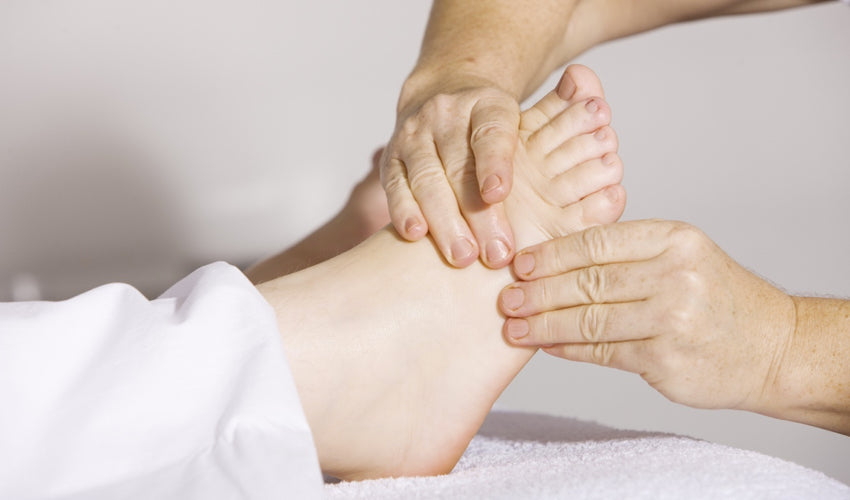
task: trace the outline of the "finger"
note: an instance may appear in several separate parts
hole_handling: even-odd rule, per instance
[[[586,230],[548,241],[523,250],[514,258],[514,270],[522,280],[532,280],[594,265],[648,260],[659,255],[669,247],[669,236],[672,230],[679,223],[657,220],[641,220],[591,227]]]
[[[623,177],[623,163],[617,153],[607,153],[600,158],[596,158],[577,165],[554,177],[549,184],[551,188],[548,193],[548,200],[563,208],[578,201],[587,196],[608,186],[620,183]]]
[[[561,344],[541,349],[548,354],[568,360],[583,362],[614,368],[634,373],[641,374],[647,373],[650,363],[649,359],[651,346],[648,341],[628,341],[619,342],[588,344]]]
[[[411,191],[422,212],[437,246],[450,264],[457,267],[465,267],[477,259],[479,250],[472,233],[461,214],[455,193],[446,176],[446,172],[433,142],[419,140],[404,158]]]
[[[619,144],[615,131],[609,126],[604,126],[593,132],[575,136],[564,142],[547,155],[543,169],[546,175],[551,178],[563,173],[576,165],[602,156],[608,153],[617,151]]]
[[[564,143],[564,139],[592,133],[602,127],[611,124],[611,111],[607,103],[601,98],[594,97],[572,105],[536,130],[528,139],[528,149],[539,150],[549,154]]]
[[[469,143],[473,152],[480,194],[484,201],[491,204],[504,201],[511,189],[513,174],[513,160],[518,142],[519,116],[519,104],[510,97],[500,95],[491,97],[484,97],[477,101],[471,110]]]
[[[500,268],[509,264],[514,254],[513,234],[502,204],[487,205],[481,197],[475,171],[475,166],[465,132],[466,125],[461,128],[448,126],[441,128],[440,134],[436,138],[438,152],[443,161],[447,177],[456,197],[462,215],[472,232],[481,251],[482,261],[491,268]]]
[[[504,314],[514,317],[525,317],[549,311],[596,303],[617,303],[647,300],[655,290],[654,286],[663,270],[659,269],[654,260],[647,261],[607,264],[586,267],[560,274],[531,281],[514,283],[504,288],[499,295],[499,307]]]
[[[652,338],[654,334],[652,319],[654,313],[644,300],[612,304],[589,304],[546,312],[523,318],[509,318],[505,321],[504,330],[507,340],[514,345],[525,346],[537,346],[554,344],[614,342]]]
[[[381,175],[381,183],[386,193],[389,212],[393,226],[401,236],[410,241],[415,241],[420,239],[428,233],[428,227],[424,217],[410,189],[405,166],[399,159],[386,156],[382,162]]]

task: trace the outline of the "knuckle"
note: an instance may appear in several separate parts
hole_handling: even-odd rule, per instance
[[[664,323],[667,330],[677,336],[685,335],[692,331],[696,316],[696,312],[690,301],[683,301],[669,308],[665,317]]]
[[[599,266],[593,266],[580,269],[577,275],[577,287],[584,303],[590,304],[602,301],[602,292],[604,288],[604,274]]]
[[[610,366],[613,360],[615,345],[612,343],[598,343],[592,345],[590,356],[593,363],[603,366]]]
[[[402,175],[398,174],[382,176],[382,183],[387,195],[391,197],[408,190],[408,183],[406,178]]]
[[[445,182],[446,178],[443,169],[435,166],[427,166],[408,173],[410,189],[414,192],[420,192],[427,191]]]
[[[470,138],[470,143],[473,148],[479,145],[496,139],[500,139],[514,135],[510,129],[505,124],[500,121],[494,120],[490,120],[478,125],[471,133]]]
[[[685,255],[692,255],[697,252],[699,252],[704,248],[707,237],[701,230],[689,224],[681,222],[673,223],[669,236],[672,245]]]
[[[599,343],[602,339],[602,333],[604,329],[604,319],[600,308],[594,305],[583,307],[579,322],[579,332],[584,341],[591,343]]]
[[[606,232],[605,226],[594,226],[581,233],[580,237],[583,250],[587,259],[594,264],[600,264],[604,262],[611,251]]]

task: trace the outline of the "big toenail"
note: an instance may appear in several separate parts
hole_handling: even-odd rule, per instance
[[[416,217],[411,217],[406,220],[405,225],[405,230],[408,234],[412,232],[417,229],[421,225]]]
[[[487,243],[486,250],[486,257],[490,263],[501,263],[506,259],[509,253],[507,245],[501,240],[496,239]]]
[[[465,238],[460,239],[455,241],[451,246],[451,253],[452,257],[455,262],[461,261],[469,257],[473,254],[474,248],[471,242]]]
[[[597,140],[602,141],[606,139],[607,134],[604,128],[603,129],[599,129],[594,135],[594,136]]]
[[[532,254],[526,253],[521,253],[514,258],[514,268],[517,273],[521,275],[527,275],[531,273],[534,269],[535,265],[535,260]]]
[[[560,82],[556,89],[557,93],[560,98],[564,100],[568,100],[573,97],[577,89],[577,87],[575,83],[569,74],[565,72]]]
[[[586,108],[588,112],[593,113],[594,113],[599,110],[599,105],[596,101],[596,100],[591,98],[586,104]]]
[[[527,320],[521,319],[512,318],[507,321],[507,332],[509,336],[513,339],[520,339],[528,335],[529,331],[529,326]]]
[[[523,303],[525,298],[523,290],[519,288],[512,287],[507,289],[502,292],[502,302],[505,307],[511,310],[515,310],[519,308]]]
[[[487,177],[484,182],[482,186],[482,194],[491,192],[499,188],[501,184],[501,179],[496,175],[494,174]]]

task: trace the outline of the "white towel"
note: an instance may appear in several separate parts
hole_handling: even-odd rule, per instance
[[[850,499],[850,487],[819,472],[770,456],[686,437],[666,434],[618,430],[579,420],[541,415],[493,411],[451,474],[435,477],[401,478],[327,484],[324,489],[330,499],[414,499],[418,498],[501,499],[595,498],[696,499],[704,498],[761,499]]]

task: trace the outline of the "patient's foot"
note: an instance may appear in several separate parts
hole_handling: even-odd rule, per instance
[[[379,161],[383,149],[380,149],[373,154],[371,171],[353,189],[346,204],[335,217],[293,246],[274,256],[251,266],[245,273],[253,283],[261,283],[305,268],[317,264],[335,256],[357,245],[390,222],[386,196],[380,182]]]
[[[345,479],[446,473],[454,466],[500,394],[535,351],[508,345],[500,334],[503,320],[497,309],[497,293],[512,280],[509,269],[489,270],[478,262],[462,270],[446,265],[429,238],[410,244],[386,227],[354,249],[317,266],[264,284],[258,288],[276,308],[288,359],[313,433],[324,472]],[[571,67],[578,89],[566,102],[553,93],[522,115],[522,138],[515,166],[515,182],[506,206],[520,248],[569,232],[617,220],[624,209],[625,193],[618,184],[592,194],[593,190],[619,180],[622,169],[616,156],[617,139],[607,125],[610,115],[602,98],[593,99],[596,109],[587,98],[603,94],[597,77],[584,67]],[[601,139],[593,136],[598,129],[606,133]]]

